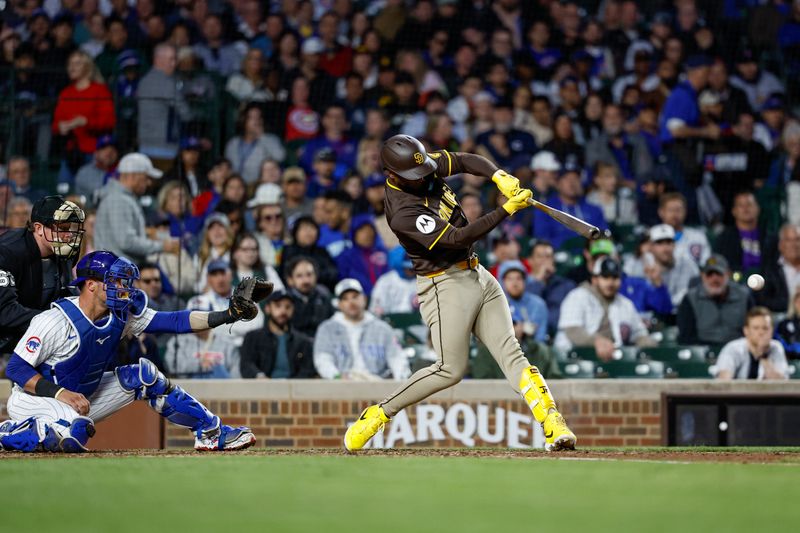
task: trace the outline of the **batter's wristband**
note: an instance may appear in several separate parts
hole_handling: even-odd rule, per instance
[[[56,396],[63,388],[48,380],[41,377],[37,382],[35,386],[35,392],[37,396],[44,397],[51,397],[55,398]]]

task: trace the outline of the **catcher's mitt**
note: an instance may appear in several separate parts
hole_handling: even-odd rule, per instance
[[[257,316],[258,309],[255,302],[261,301],[270,295],[273,290],[273,284],[262,279],[249,277],[243,279],[236,288],[231,298],[228,311],[232,318],[236,320],[251,320]]]

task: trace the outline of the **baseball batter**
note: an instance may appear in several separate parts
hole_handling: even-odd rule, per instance
[[[470,333],[474,334],[487,346],[514,390],[521,394],[544,429],[547,450],[574,449],[577,440],[557,410],[548,386],[536,367],[528,364],[515,337],[509,307],[499,283],[479,262],[473,250],[473,243],[483,237],[507,217],[528,206],[532,191],[520,188],[519,181],[483,157],[471,154],[436,151],[429,154],[417,139],[406,135],[397,135],[385,142],[381,154],[386,180],[386,214],[388,223],[413,262],[422,317],[430,329],[434,348],[439,357],[436,363],[417,372],[381,403],[368,407],[346,433],[344,443],[348,451],[360,450],[394,415],[406,407],[459,382],[468,368]],[[460,173],[490,176],[508,202],[472,223],[468,222],[453,192],[443,178]]]
[[[0,424],[0,450],[82,452],[95,432],[94,424],[138,399],[144,399],[156,411],[171,422],[191,429],[195,434],[195,449],[202,451],[244,449],[256,442],[253,433],[246,427],[233,428],[222,424],[220,419],[180,387],[171,383],[148,359],[140,359],[139,363],[113,368],[120,340],[127,335],[137,336],[144,332],[157,333],[183,333],[200,331],[254,317],[257,310],[252,298],[261,299],[271,293],[271,284],[251,278],[244,280],[233,296],[228,310],[212,312],[185,311],[157,312],[147,307],[147,296],[132,285],[140,275],[136,265],[107,251],[95,251],[83,257],[78,263],[75,283],[80,289],[79,296],[60,299],[54,302],[52,308],[36,316],[15,349],[5,373],[15,384],[7,403],[10,420]]]

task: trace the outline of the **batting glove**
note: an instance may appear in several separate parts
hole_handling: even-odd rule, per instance
[[[528,200],[532,197],[532,191],[528,189],[520,189],[520,191],[515,195],[509,198],[506,203],[502,206],[511,216],[518,211],[529,206]]]
[[[496,184],[498,189],[506,198],[510,198],[516,195],[520,192],[520,182],[517,178],[503,170],[497,170],[492,176],[492,181]]]

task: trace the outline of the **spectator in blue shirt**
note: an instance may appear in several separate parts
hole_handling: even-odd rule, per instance
[[[512,313],[520,316],[525,326],[529,330],[528,334],[540,342],[546,342],[548,326],[548,311],[547,306],[543,299],[525,290],[528,274],[522,262],[518,260],[509,260],[500,264],[498,271],[498,276],[509,303]]]
[[[659,122],[659,137],[662,143],[670,143],[678,139],[704,138],[717,139],[720,134],[720,129],[716,124],[710,123],[706,125],[700,125],[700,112],[697,100],[699,92],[707,86],[711,61],[707,56],[696,55],[688,58],[686,62],[687,71],[685,81],[679,82],[664,104]]]
[[[528,261],[531,271],[526,287],[526,291],[542,298],[548,306],[548,326],[551,332],[557,330],[559,320],[561,303],[569,292],[577,286],[573,281],[556,273],[553,245],[545,240],[536,240],[533,244]]]
[[[601,209],[587,202],[583,195],[580,172],[576,167],[568,167],[563,169],[556,185],[557,194],[549,200],[549,205],[557,209],[564,211],[601,229],[606,229],[607,225]],[[538,238],[548,240],[555,248],[559,248],[566,240],[576,236],[574,232],[537,209],[534,216],[533,235]]]
[[[350,239],[352,243],[352,247],[346,249],[335,258],[339,270],[340,278],[353,278],[359,281],[364,289],[365,294],[369,296],[378,278],[389,271],[387,253],[378,236],[372,215],[358,215],[353,218],[350,229]]]
[[[479,135],[476,140],[479,152],[491,159],[500,167],[512,172],[521,167],[527,167],[537,149],[535,141],[531,134],[513,127],[514,113],[512,103],[504,99],[495,104],[492,117],[493,123],[492,129]]]
[[[330,149],[336,154],[337,160],[336,177],[340,178],[347,174],[355,168],[357,147],[357,143],[346,135],[348,127],[345,108],[340,104],[332,104],[325,111],[321,118],[322,131],[321,135],[307,142],[300,158],[300,165],[309,173],[313,170],[312,165],[315,155],[322,149]]]

